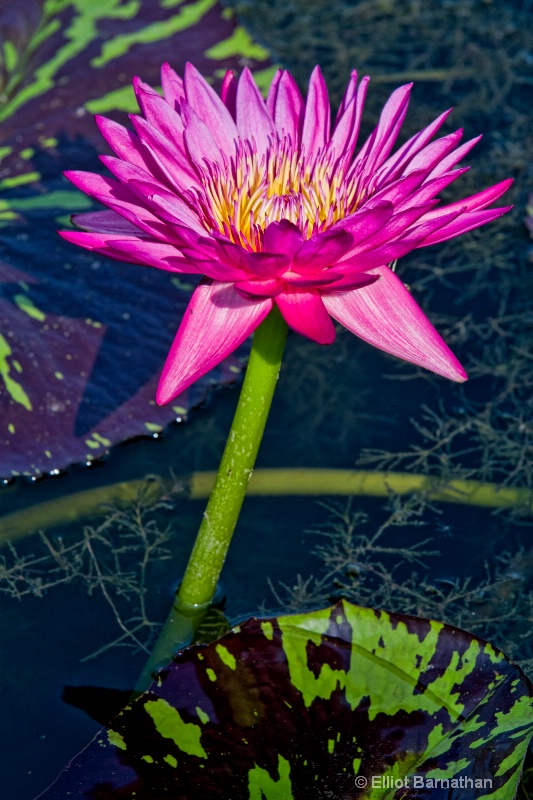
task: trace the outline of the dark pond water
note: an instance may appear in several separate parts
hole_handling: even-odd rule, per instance
[[[406,136],[453,104],[455,126],[465,125],[467,137],[487,132],[456,195],[470,194],[510,175],[517,179],[511,198],[517,209],[490,227],[452,243],[413,254],[400,265],[400,273],[469,370],[472,379],[462,388],[417,373],[342,332],[330,349],[290,336],[280,381],[257,467],[282,467],[393,469],[433,475],[442,481],[460,477],[531,488],[531,391],[528,238],[521,221],[531,180],[527,95],[531,88],[531,46],[518,5],[463,1],[425,9],[414,3],[243,3],[238,9],[256,36],[292,69],[303,84],[314,62],[322,62],[336,103],[353,65],[377,76],[365,124],[368,131],[390,91],[401,82],[418,78]],[[45,539],[33,531],[0,552],[0,666],[3,682],[0,797],[30,800],[50,782],[67,760],[84,746],[100,726],[83,711],[61,700],[66,687],[131,688],[146,658],[128,637],[109,648],[139,616],[156,623],[164,618],[197,530],[205,502],[174,494],[154,509],[135,507],[128,515],[112,507],[106,514],[47,527]],[[232,620],[260,611],[323,605],[340,594],[358,602],[438,617],[487,636],[530,669],[533,653],[524,620],[532,597],[529,516],[419,500],[391,498],[378,499],[296,497],[250,497],[246,502],[222,578],[226,616]],[[6,487],[0,498],[4,515],[61,498],[74,509],[82,492],[155,475],[186,482],[192,472],[216,469],[237,399],[237,387],[211,390],[203,406],[190,412],[188,421],[160,431],[171,417],[157,420],[157,439],[139,439],[117,446],[91,468],[74,465],[60,477],[18,481]],[[61,211],[26,213],[22,240],[18,220],[2,228],[3,254],[9,265],[43,278],[43,253],[55,248],[51,232]],[[103,372],[111,416],[115,394],[124,390],[119,353],[131,349],[131,323],[116,313],[112,326],[111,359]],[[74,147],[70,133],[57,157],[62,167],[81,152],[93,164],[96,144],[81,136]],[[43,294],[56,300],[55,314],[69,306],[68,278],[48,277]],[[125,269],[111,263],[100,265],[97,278],[86,282],[93,306],[104,282]],[[165,326],[171,331],[174,309],[185,297],[175,285],[176,297],[164,294]],[[168,536],[143,573],[139,566],[149,545],[168,528]],[[33,192],[23,187],[9,190],[12,208]],[[147,281],[143,276],[127,304],[131,314]],[[441,553],[406,562],[421,541],[423,549]],[[161,341],[149,350],[149,359],[159,363],[166,346]],[[150,376],[129,376],[128,393],[145,384]],[[99,420],[105,416],[98,398],[85,406]],[[55,165],[51,192],[66,188]],[[192,407],[206,396],[205,385],[188,399]],[[66,251],[57,249],[53,258],[62,266]],[[383,534],[373,550],[368,540],[379,531]],[[141,645],[146,639],[146,626],[137,632]],[[218,380],[234,376],[229,369]]]

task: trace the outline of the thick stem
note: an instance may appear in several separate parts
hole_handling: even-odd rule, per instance
[[[287,325],[276,306],[255,332],[248,365],[237,408],[217,475],[187,568],[170,615],[136,689],[143,690],[149,682],[149,675],[169,662],[178,649],[190,641],[191,633],[214,597],[221,572],[247,489],[263,434],[278,376],[287,334]]]

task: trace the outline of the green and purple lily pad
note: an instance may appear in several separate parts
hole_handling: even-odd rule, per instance
[[[92,114],[105,113],[124,123],[127,112],[137,110],[130,80],[138,72],[158,86],[161,61],[168,60],[179,70],[192,58],[215,83],[228,68],[241,69],[244,63],[271,74],[267,52],[257,45],[215,0],[110,0],[104,3],[87,0],[54,0],[17,2],[9,0],[0,7],[0,413],[0,477],[37,476],[103,456],[113,444],[140,435],[153,435],[204,399],[209,386],[234,380],[241,367],[239,357],[230,360],[167,408],[158,408],[153,401],[158,376],[179,320],[195,286],[168,276],[155,277],[140,267],[124,266],[120,269],[103,258],[88,257],[60,241],[55,231],[72,213],[96,209],[90,200],[69,185],[61,173],[67,168],[102,169],[95,150],[102,142]]]
[[[166,796],[175,800],[286,800],[378,798],[486,799],[511,800],[515,795],[524,757],[533,732],[533,687],[517,667],[491,645],[459,629],[419,618],[358,607],[342,601],[333,608],[305,614],[247,621],[216,642],[187,648],[158,677],[147,692],[124,709],[65,770],[42,796],[46,800],[126,800],[160,800]]]

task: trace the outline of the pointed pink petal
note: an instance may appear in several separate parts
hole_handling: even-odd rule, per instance
[[[213,243],[214,249],[217,259],[236,270],[240,270],[240,277],[235,280],[240,280],[250,277],[249,272],[249,266],[246,257],[246,252],[242,247],[222,238],[214,238]]]
[[[466,142],[444,158],[435,167],[428,177],[429,178],[435,178],[450,170],[469,153],[471,149],[481,140],[482,136],[478,136]]]
[[[426,170],[429,172],[443,160],[451,151],[455,149],[463,134],[463,130],[461,129],[428,144],[415,155],[409,163],[403,173],[405,176],[420,169]]]
[[[290,257],[296,254],[301,247],[304,241],[304,237],[299,228],[288,220],[283,220],[271,223],[265,230],[263,240],[263,248],[266,252],[273,253],[281,253],[286,254]]]
[[[134,78],[133,84],[136,97],[142,112],[147,121],[151,123],[166,139],[179,145],[183,143],[183,122],[180,115],[170,103],[151,87],[143,82],[138,78]]]
[[[356,173],[360,165],[362,167],[361,176],[366,177],[371,176],[377,168],[381,166],[386,159],[395,143],[407,111],[412,84],[408,84],[395,90],[386,103],[381,113],[377,127],[367,140],[354,160],[351,172]]]
[[[317,65],[311,75],[308,92],[306,100],[301,142],[302,149],[306,162],[312,162],[318,153],[324,149],[330,137],[330,116],[331,112],[327,87],[320,69]]]
[[[313,288],[322,288],[321,294],[327,294],[340,288],[344,289],[364,286],[375,281],[377,276],[371,276],[364,272],[350,272],[350,274],[343,275],[339,272],[331,270],[327,270],[319,276],[295,276],[295,277],[284,275],[283,280],[290,284],[292,287],[300,289]]]
[[[365,208],[372,207],[378,203],[385,202],[391,202],[395,206],[405,202],[422,184],[426,177],[426,171],[420,170],[409,174],[411,175],[401,177],[390,184],[385,186],[368,200],[364,205]]]
[[[335,328],[318,292],[311,290],[290,289],[277,295],[275,301],[288,325],[299,333],[321,344],[331,344],[335,338]]]
[[[161,77],[163,92],[165,99],[173,109],[177,110],[185,96],[185,92],[182,78],[175,72],[166,61],[161,68]]]
[[[236,109],[237,128],[242,139],[255,140],[258,154],[263,154],[267,149],[271,140],[275,139],[275,128],[274,123],[266,107],[265,102],[255,82],[249,69],[245,67],[239,79],[237,88]]]
[[[409,231],[410,227],[427,213],[431,209],[433,204],[430,203],[423,206],[411,208],[396,214],[379,230],[373,236],[366,238],[363,242],[359,241],[346,255],[340,262],[344,262],[349,258],[356,257],[360,253],[370,251],[374,252],[379,247],[388,243],[393,244],[401,234],[410,235]]]
[[[437,217],[449,212],[461,209],[468,212],[483,209],[499,198],[509,189],[513,182],[513,179],[507,179],[476,194],[442,207],[437,208],[428,213],[427,218],[429,219]]]
[[[340,103],[335,122],[335,126],[337,126],[346,109],[352,102],[356,95],[358,76],[356,70],[352,70],[348,84]]]
[[[153,241],[147,241],[132,237],[127,240],[123,235],[90,233],[77,231],[59,231],[59,235],[67,241],[90,251],[96,252],[113,259],[136,264],[154,267],[166,271],[181,273],[194,273],[198,271],[183,258],[178,250],[170,245]]]
[[[353,272],[343,276],[339,276],[339,280],[331,283],[326,287],[322,289],[321,293],[323,297],[335,292],[340,291],[345,292],[345,291],[363,287],[372,284],[380,278],[376,275],[372,275],[365,272]]]
[[[462,214],[462,210],[457,210],[444,214],[436,218],[429,219],[425,216],[418,220],[419,224],[410,226],[406,231],[401,238],[405,237],[418,238],[424,241],[441,229],[457,220]]]
[[[304,103],[299,89],[293,77],[286,70],[281,75],[278,85],[272,115],[276,126],[280,136],[284,133],[289,136],[294,147],[298,147],[304,110]]]
[[[383,202],[370,209],[363,209],[344,219],[335,224],[331,230],[335,231],[341,229],[351,234],[355,244],[354,251],[359,250],[361,245],[389,222],[394,212],[394,206],[388,202]],[[349,250],[348,256],[352,253]]]
[[[441,227],[434,233],[426,238],[420,246],[425,246],[441,242],[462,234],[488,223],[501,216],[511,210],[512,206],[508,206],[494,209],[487,209],[469,212],[460,215],[452,222]]]
[[[422,185],[411,194],[405,198],[403,202],[396,204],[396,210],[399,211],[409,207],[421,205],[431,201],[445,188],[455,180],[470,169],[468,166],[463,168],[453,170],[434,179],[424,181]]]
[[[167,188],[162,184],[143,168],[132,164],[114,156],[100,155],[99,159],[120,182],[127,185],[131,180],[143,180],[151,182],[155,188],[159,187],[163,189]]]
[[[191,63],[187,63],[185,69],[185,76],[184,83],[188,102],[190,106],[215,137],[218,147],[228,156],[234,156],[236,148],[235,146],[238,135],[235,123],[230,113],[218,95]]]
[[[202,225],[195,211],[183,200],[163,187],[159,187],[149,182],[133,179],[128,184],[139,196],[146,205],[161,219],[173,225],[181,225],[189,228],[202,236],[206,235],[206,230]]]
[[[227,108],[233,120],[236,120],[236,97],[237,85],[234,74],[232,70],[228,70],[226,73],[221,86],[221,99]]]
[[[348,256],[331,269],[332,273],[349,274],[355,272],[368,271],[375,267],[389,264],[405,255],[418,247],[422,244],[422,239],[418,237],[416,238],[408,238],[393,242],[389,242],[372,250],[358,253],[352,256]]]
[[[209,129],[196,113],[185,101],[183,104],[183,114],[185,122],[185,128],[184,137],[188,152],[191,159],[197,166],[200,171],[205,171],[207,162],[223,164],[222,153]]]
[[[331,229],[323,233],[318,234],[305,241],[293,259],[292,269],[300,274],[308,276],[312,273],[318,272],[337,263],[337,261],[349,251],[353,243],[353,236],[344,230],[337,230]]]
[[[272,308],[273,302],[270,298],[254,300],[246,300],[236,292],[232,284],[206,281],[196,287],[164,366],[155,399],[160,406],[168,403],[240,346],[263,320]]]
[[[141,203],[153,211],[156,216],[172,224],[184,225],[205,236],[206,231],[199,221],[198,217],[187,203],[149,175],[145,171],[112,156],[100,156],[100,160],[114,175],[140,198]]]
[[[453,109],[448,109],[429,125],[421,131],[413,136],[398,149],[394,155],[387,159],[387,160],[376,173],[372,181],[373,188],[377,190],[385,184],[396,178],[401,172],[403,168],[410,160],[415,155],[428,143],[433,136],[440,128]]]
[[[167,271],[194,274],[201,274],[198,269],[189,263],[175,246],[166,243],[139,239],[121,239],[117,237],[113,239],[109,238],[107,242],[113,258],[122,257],[123,260],[130,260],[134,263],[150,266]]]
[[[261,279],[268,279],[280,275],[288,265],[290,261],[290,256],[282,254],[275,254],[263,252],[250,252],[244,251],[246,262],[251,273]]]
[[[236,282],[234,285],[237,292],[246,298],[267,297],[273,297],[281,291],[282,283],[275,278],[261,280],[244,280]]]
[[[146,147],[162,172],[167,182],[176,187],[190,188],[191,185],[198,186],[198,176],[194,167],[190,162],[186,152],[183,137],[176,142],[168,139],[151,123],[140,117],[132,115],[130,118],[142,142]]]
[[[356,146],[359,133],[362,115],[368,85],[370,78],[364,77],[361,82],[356,95],[348,105],[344,113],[339,118],[330,141],[329,149],[336,152],[337,158],[348,161],[351,157]]]
[[[159,219],[142,204],[136,194],[126,186],[112,179],[96,174],[79,171],[66,171],[64,176],[80,189],[119,214],[141,230],[158,239],[162,236],[168,240],[173,240],[173,229]]]
[[[456,381],[464,381],[467,377],[463,368],[427,318],[399,278],[388,267],[380,267],[372,272],[380,276],[379,280],[364,288],[340,293],[334,292],[323,296],[324,304],[331,315],[353,333],[379,349]]]
[[[149,153],[138,136],[121,125],[102,116],[96,115],[95,120],[102,135],[113,151],[122,159],[148,172],[151,171],[152,160]]]
[[[114,234],[125,236],[147,237],[148,235],[122,217],[114,211],[107,210],[103,211],[87,212],[73,215],[71,220],[77,227],[90,232]]]
[[[266,107],[268,112],[270,116],[274,119],[274,114],[275,106],[279,85],[283,72],[281,69],[277,69],[269,87],[266,99]]]

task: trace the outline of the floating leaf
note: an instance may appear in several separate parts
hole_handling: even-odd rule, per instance
[[[371,798],[513,799],[533,727],[533,688],[517,667],[491,645],[461,630],[424,619],[360,608],[343,601],[330,610],[264,620],[252,619],[214,643],[184,649],[147,692],[123,710],[71,764],[42,796],[46,800],[109,800],[116,799],[155,800],[170,796],[175,800],[289,800]]]
[[[66,468],[70,463],[90,461],[103,455],[114,443],[143,434],[153,435],[205,397],[208,385],[233,380],[240,367],[238,358],[228,361],[168,407],[161,409],[153,403],[157,379],[193,286],[154,271],[95,258],[61,242],[54,232],[60,218],[93,206],[88,198],[71,187],[62,176],[63,169],[102,169],[96,155],[106,148],[92,117],[97,111],[127,123],[126,112],[137,110],[130,81],[137,73],[150,85],[160,84],[159,68],[166,59],[181,73],[187,60],[192,60],[202,72],[218,80],[225,69],[250,64],[255,69],[268,67],[267,56],[214,0],[44,0],[8,0],[0,6],[0,192],[0,385],[0,476],[37,475]]]

